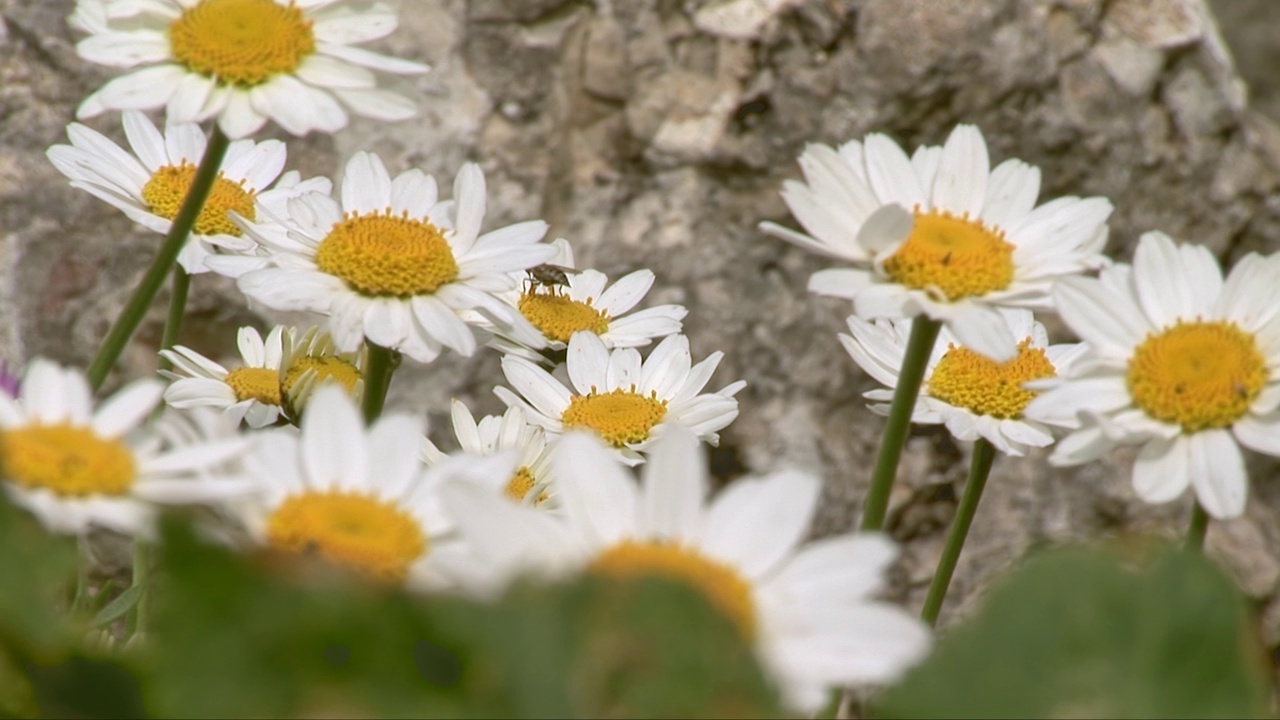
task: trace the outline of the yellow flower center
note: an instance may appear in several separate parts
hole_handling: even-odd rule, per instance
[[[318,266],[322,271],[341,278],[356,290],[366,295],[406,297],[431,293],[457,278],[459,269],[451,249],[441,230],[429,222],[383,214],[360,215],[351,214],[337,224],[320,244],[315,257]]]
[[[333,356],[320,356],[316,357],[304,357],[290,366],[286,372],[282,385],[283,391],[287,394],[292,392],[294,386],[307,371],[314,371],[316,385],[330,380],[339,383],[350,393],[354,392],[356,384],[362,377],[358,368],[353,364],[341,358]]]
[[[595,388],[587,396],[573,396],[561,419],[565,429],[586,428],[595,432],[611,445],[619,448],[646,440],[653,428],[664,419],[667,411],[667,400],[657,400],[656,390],[648,397],[638,394],[634,386],[629,390],[617,389],[607,393],[598,393]]]
[[[1136,405],[1157,420],[1181,425],[1185,433],[1191,433],[1210,428],[1228,427],[1245,414],[1270,377],[1264,359],[1252,335],[1243,331],[1233,323],[1224,321],[1206,322],[1181,322],[1163,331],[1150,334],[1135,350],[1128,367],[1127,384]]]
[[[624,541],[605,550],[592,561],[587,571],[610,577],[628,579],[654,575],[685,582],[703,594],[713,606],[733,620],[748,641],[754,639],[756,631],[756,609],[751,585],[734,569],[704,556],[693,550],[669,543]]]
[[[936,210],[923,214],[917,209],[914,228],[906,241],[884,264],[884,270],[895,281],[911,288],[935,291],[948,301],[986,294],[1006,288],[1013,280],[1014,268],[1012,257],[1014,246],[1004,240],[1003,232],[989,228],[979,221]]]
[[[600,336],[608,331],[610,319],[607,314],[592,307],[591,300],[585,302],[574,300],[558,293],[548,293],[526,292],[520,298],[518,307],[523,316],[550,340],[567,343],[574,332],[588,331]]]
[[[22,487],[33,489],[45,488],[61,496],[80,497],[90,495],[126,495],[136,480],[136,467],[133,453],[119,441],[102,439],[86,428],[60,424],[28,426],[0,432],[0,476]]]
[[[265,404],[279,406],[282,402],[281,389],[278,372],[267,368],[258,368],[246,367],[234,370],[228,373],[225,382],[234,392],[238,401],[255,400]]]
[[[264,83],[278,75],[295,73],[304,59],[317,51],[311,21],[306,19],[303,11],[292,4],[285,6],[269,0],[203,0],[185,11],[169,28],[170,47],[175,60],[193,72],[214,78],[222,85],[250,88]]]
[[[1055,368],[1047,358],[1043,348],[1032,348],[1030,338],[1019,343],[1017,356],[1002,364],[966,348],[952,345],[939,361],[928,381],[928,394],[956,407],[966,408],[976,414],[1003,419],[1018,418],[1036,393],[1021,386],[1027,381],[1056,376]]]
[[[528,466],[521,466],[510,479],[504,489],[505,496],[514,502],[522,503],[527,495],[535,488],[537,481]],[[541,492],[536,499],[536,503],[545,502],[549,497],[546,492]]]
[[[308,492],[287,498],[268,519],[267,538],[271,546],[288,551],[317,553],[330,562],[357,570],[386,581],[403,582],[410,565],[428,551],[428,541],[417,521],[395,505],[360,493],[331,491],[327,492]]]
[[[249,220],[255,220],[255,191],[245,189],[242,183],[234,183],[219,174],[192,231],[199,235],[214,235],[221,234],[239,237],[243,233],[231,220],[228,214],[232,210]],[[184,160],[180,166],[166,166],[159,168],[141,190],[142,199],[154,215],[170,220],[176,216],[186,196],[195,174],[196,167]]]

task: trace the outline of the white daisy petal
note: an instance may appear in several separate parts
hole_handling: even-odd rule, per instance
[[[816,477],[793,471],[783,471],[757,481],[740,481],[730,486],[719,495],[708,510],[699,545],[704,551],[737,567],[749,578],[759,578],[767,573],[792,552],[808,530],[821,487],[820,481]]]
[[[1248,484],[1244,461],[1238,445],[1226,429],[1201,431],[1187,436],[1188,454],[1186,472],[1190,474],[1190,482],[1201,505],[1210,516],[1219,519],[1227,519],[1240,516],[1244,512]]]

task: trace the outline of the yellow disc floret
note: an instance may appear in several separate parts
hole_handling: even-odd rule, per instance
[[[927,393],[953,406],[967,409],[976,414],[1002,419],[1018,418],[1036,394],[1022,387],[1026,381],[1056,376],[1055,368],[1048,359],[1043,348],[1033,348],[1029,338],[1019,343],[1017,355],[1009,361],[1001,363],[963,347],[952,344],[935,367],[927,383]]]
[[[231,220],[228,214],[232,210],[249,220],[255,220],[255,191],[245,189],[242,183],[234,183],[219,174],[193,228],[194,234],[209,235],[221,234],[239,237],[243,233]],[[166,219],[173,220],[179,211],[194,178],[196,167],[185,161],[180,166],[163,166],[156,171],[142,189],[141,195],[150,212]]]
[[[983,295],[1007,288],[1012,281],[1014,273],[1013,254],[1014,246],[1004,240],[1003,233],[989,228],[979,221],[937,210],[924,213],[917,210],[913,230],[906,241],[883,265],[884,270],[894,281],[911,288],[933,291],[948,301]]]
[[[603,551],[589,566],[589,571],[602,575],[621,578],[633,578],[654,575],[686,582],[705,596],[712,605],[734,621],[748,640],[754,639],[756,631],[756,609],[751,585],[736,571],[691,549],[669,543],[624,541]]]
[[[254,400],[265,404],[279,406],[282,401],[281,389],[278,372],[272,369],[247,367],[237,369],[228,373],[225,382],[235,393],[237,401]]]
[[[317,51],[311,21],[306,18],[302,10],[292,4],[282,5],[272,0],[202,0],[186,10],[169,27],[169,41],[174,60],[191,71],[216,79],[219,84],[247,88],[255,87],[281,74],[294,74],[303,60]]]
[[[295,552],[313,552],[327,560],[390,582],[401,582],[406,578],[409,566],[428,550],[428,541],[417,521],[395,505],[360,493],[332,491],[306,493],[289,497],[272,513],[267,524],[267,540],[272,547]]]
[[[59,424],[55,425],[35,425],[0,431],[0,477],[28,489],[47,489],[61,496],[80,497],[91,495],[126,495],[136,480],[136,465],[132,452],[119,441],[100,438],[87,428]]]
[[[1128,366],[1127,385],[1136,405],[1157,420],[1180,425],[1187,434],[1205,429],[1228,427],[1245,414],[1268,380],[1266,362],[1252,334],[1243,331],[1233,323],[1224,321],[1206,322],[1178,322],[1172,327],[1150,335],[1136,347]]]
[[[557,293],[539,293],[535,291],[523,293],[517,306],[523,316],[549,339],[567,344],[573,333],[580,331],[588,331],[600,336],[608,331],[610,318],[607,314],[592,307],[591,301],[578,301]]]
[[[504,493],[506,497],[516,502],[522,502],[529,492],[533,490],[536,485],[536,481],[529,467],[521,466],[513,475],[509,480],[504,489]]]
[[[429,222],[381,213],[365,215],[350,214],[336,225],[318,247],[315,259],[320,270],[343,279],[352,288],[365,295],[404,297],[432,293],[457,278],[459,270],[455,257],[441,230]]]
[[[573,396],[561,419],[566,430],[574,428],[586,428],[595,432],[611,445],[619,448],[646,440],[654,427],[664,419],[667,411],[667,401],[657,399],[655,391],[646,396],[638,394],[633,385],[630,390],[616,389],[607,393],[598,393],[593,386],[592,393],[585,396]]]
[[[359,370],[354,364],[336,356],[306,356],[291,365],[286,371],[281,385],[286,394],[291,393],[295,385],[307,371],[314,371],[316,384],[326,381],[335,381],[345,388],[348,393],[354,392],[356,384],[362,376]]]

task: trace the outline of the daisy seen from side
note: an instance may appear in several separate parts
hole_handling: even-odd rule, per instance
[[[1051,426],[1024,416],[1025,409],[1037,392],[1026,385],[1068,373],[1075,360],[1088,350],[1080,343],[1050,345],[1044,326],[1034,320],[1031,310],[1000,309],[1000,316],[1017,342],[1015,356],[1002,364],[959,344],[944,327],[928,361],[912,421],[923,424],[943,424],[956,439],[969,442],[983,437],[1001,452],[1014,456],[1025,455],[1031,447],[1046,447],[1054,442]],[[912,319],[867,321],[855,315],[847,319],[850,335],[840,334],[839,340],[856,363],[874,379],[888,388],[865,392],[864,397],[876,402],[869,407],[878,414],[888,414],[908,342]]]
[[[317,389],[297,433],[288,427],[259,432],[257,442],[245,459],[246,475],[258,492],[230,509],[238,515],[250,536],[263,546],[288,553],[314,554],[329,562],[377,580],[422,589],[438,589],[448,585],[436,566],[468,555],[464,545],[453,533],[454,521],[439,502],[440,472],[456,475],[462,462],[473,472],[486,474],[510,470],[510,457],[482,458],[467,457],[429,472],[419,458],[422,422],[406,414],[386,414],[366,428],[357,407],[342,389],[328,384]]]
[[[567,354],[567,372],[573,389],[567,387],[545,370],[523,357],[508,355],[502,361],[503,372],[513,389],[495,387],[495,393],[509,406],[521,406],[530,420],[556,436],[572,429],[590,430],[598,435],[631,465],[643,461],[642,453],[670,426],[685,426],[707,443],[718,444],[718,432],[738,416],[738,402],[733,396],[746,385],[739,380],[714,393],[702,393],[724,354],[718,351],[693,366],[688,341],[685,335],[671,335],[660,342],[643,362],[638,351],[633,348],[608,349],[597,335],[580,331],[571,337]]]
[[[545,432],[542,427],[529,423],[521,406],[510,406],[502,416],[486,416],[477,421],[466,404],[454,398],[451,403],[451,416],[453,429],[462,453],[482,457],[503,454],[515,455],[516,465],[514,472],[489,478],[479,478],[484,484],[501,493],[514,502],[544,507],[554,497],[550,486],[549,447]],[[429,439],[423,438],[422,459],[429,466],[440,464],[450,457]]]
[[[808,235],[766,221],[760,229],[799,246],[854,266],[817,271],[808,282],[811,292],[851,299],[859,317],[897,319],[922,314],[948,324],[961,343],[997,360],[1010,360],[1014,344],[993,309],[1000,306],[1052,309],[1049,292],[1054,280],[1105,265],[1106,221],[1113,207],[1106,198],[1061,197],[1036,206],[1041,179],[1038,168],[1012,158],[991,169],[985,141],[976,126],[957,125],[943,146],[922,146],[910,157],[890,138],[879,133],[837,147],[809,144],[799,159],[806,180],[784,182],[783,198]]]
[[[486,203],[485,178],[477,165],[465,164],[455,180],[453,201],[439,200],[435,179],[418,170],[409,170],[392,179],[378,156],[359,151],[347,162],[339,200],[314,192],[289,201],[286,230],[242,220],[243,230],[269,251],[271,267],[245,272],[236,282],[245,295],[273,309],[311,311],[328,317],[327,326],[339,351],[353,351],[364,339],[427,364],[446,347],[468,357],[476,350],[476,335],[464,319],[478,312],[502,322],[513,312],[497,295],[515,286],[511,274],[545,261],[555,251],[540,241],[547,228],[542,221],[525,221],[480,234]]]
[[[1211,252],[1201,245],[1178,245],[1164,233],[1150,232],[1141,236],[1131,265],[1115,265],[1097,278],[1073,278],[1062,281],[1053,292],[1062,318],[1091,348],[1073,373],[1037,397],[1027,409],[1028,416],[1070,424],[1076,430],[1059,442],[1049,460],[1056,465],[1074,465],[1097,459],[1118,445],[1140,445],[1133,469],[1133,487],[1138,496],[1151,504],[1171,501],[1190,487],[1207,514],[1219,519],[1239,516],[1245,508],[1248,480],[1241,447],[1280,457],[1280,263],[1280,256],[1246,255],[1225,276]]]
[[[816,477],[791,470],[739,480],[709,501],[705,460],[693,433],[675,428],[658,441],[638,483],[598,438],[586,433],[565,435],[552,456],[560,480],[561,512],[555,515],[504,503],[482,489],[456,482],[444,487],[445,502],[459,518],[458,531],[470,541],[483,567],[458,583],[488,595],[514,579],[526,576],[556,579],[583,573],[623,579],[655,574],[689,583],[735,624],[794,708],[813,713],[826,701],[829,688],[892,681],[926,654],[931,636],[922,623],[897,606],[873,599],[884,583],[883,573],[897,553],[892,543],[880,534],[853,534],[802,544],[818,501],[820,482]]]
[[[349,113],[386,121],[404,120],[416,114],[416,106],[408,97],[378,86],[376,72],[410,76],[428,71],[427,65],[382,55],[355,46],[389,35],[397,26],[396,14],[386,4],[326,0],[81,0],[70,19],[72,26],[90,35],[76,45],[79,56],[93,62],[130,71],[106,83],[82,102],[76,114],[83,119],[111,110],[145,110],[161,108],[176,122],[193,123],[216,117],[220,129],[233,139],[256,133],[269,119],[296,136],[315,130],[332,133],[346,126]]]
[[[0,393],[0,484],[11,501],[33,513],[52,532],[83,535],[96,526],[135,536],[150,536],[156,505],[187,505],[216,503],[248,492],[245,484],[207,473],[243,453],[248,440],[238,437],[204,438],[158,431],[147,420],[160,402],[164,384],[148,378],[130,383],[95,408],[84,373],[38,358],[28,366],[17,398]]]

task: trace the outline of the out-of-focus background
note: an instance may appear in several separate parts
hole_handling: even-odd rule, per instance
[[[1115,202],[1110,251],[1123,260],[1141,232],[1158,228],[1183,241],[1207,244],[1227,265],[1249,251],[1280,251],[1280,79],[1280,5],[1266,0],[732,0],[717,2],[658,0],[396,0],[403,26],[375,49],[431,63],[434,72],[411,81],[421,101],[421,119],[392,126],[358,119],[338,135],[289,138],[290,168],[332,176],[356,149],[378,152],[394,172],[418,166],[449,184],[461,162],[477,160],[486,172],[490,196],[486,227],[539,217],[574,244],[580,263],[616,275],[647,266],[659,278],[647,303],[684,303],[695,359],[720,349],[727,355],[711,387],[746,379],[739,417],[711,457],[719,479],[793,464],[822,473],[828,485],[816,533],[843,531],[855,518],[883,421],[866,410],[860,394],[872,387],[836,342],[848,307],[805,292],[807,277],[826,262],[758,232],[762,219],[792,223],[778,193],[782,180],[799,175],[794,159],[807,142],[836,143],[879,130],[908,146],[940,143],[956,122],[979,124],[997,161],[1015,156],[1042,167],[1043,196],[1105,195]],[[113,74],[78,58],[66,20],[73,0],[0,0],[0,357],[15,363],[40,354],[84,366],[139,279],[160,239],[98,201],[71,188],[43,157],[47,146],[64,141],[77,104]],[[1042,455],[998,460],[942,619],[964,611],[988,580],[1036,545],[1143,532],[1181,534],[1189,513],[1188,498],[1157,508],[1137,502],[1129,486],[1131,456],[1120,452],[1108,462],[1069,470],[1049,469]],[[895,576],[894,599],[919,607],[952,514],[970,451],[940,430],[921,429],[910,442],[887,528],[905,547]],[[1257,603],[1264,642],[1280,646],[1280,494],[1275,463],[1253,457],[1251,498],[1244,518],[1210,527],[1208,549]],[[427,368],[406,363],[396,377],[389,406],[428,413],[434,438],[448,443],[448,398],[462,397],[480,414],[502,411],[490,388],[502,381],[497,354],[483,350],[470,360],[447,356]],[[214,357],[233,357],[235,328],[278,318],[248,310],[231,281],[208,275],[196,277],[183,342]],[[158,305],[111,382],[153,374],[164,311]],[[118,116],[106,115],[87,124],[122,141]]]

